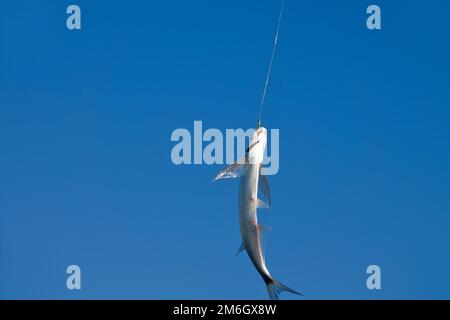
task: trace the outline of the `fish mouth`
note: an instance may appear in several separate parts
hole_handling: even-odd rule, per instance
[[[249,146],[246,151],[248,154],[250,150],[261,141],[259,140],[256,141]]]

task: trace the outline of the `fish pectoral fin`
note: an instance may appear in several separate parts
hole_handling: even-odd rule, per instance
[[[236,251],[236,256],[240,254],[239,253],[245,250],[244,242],[241,242],[241,244],[237,252]]]
[[[219,172],[213,180],[214,181],[221,179],[233,178],[237,178],[241,176],[246,173],[245,172],[246,164],[248,164],[248,158],[246,155],[244,158],[240,159],[235,163],[232,164],[228,166],[224,169]]]
[[[273,229],[269,226],[263,225],[262,224],[258,224],[258,228],[261,233],[265,233],[270,231]]]
[[[256,202],[257,208],[261,208],[266,209],[270,208],[269,204],[266,202],[260,199],[257,199]]]
[[[261,174],[259,175],[258,184],[258,199],[257,204],[258,208],[270,208],[271,204],[271,197],[270,188],[268,180],[266,176]]]

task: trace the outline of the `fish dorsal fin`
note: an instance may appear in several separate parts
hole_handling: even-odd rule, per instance
[[[240,246],[237,252],[236,251],[236,256],[240,254],[239,253],[245,250],[244,242],[242,241]]]
[[[214,181],[222,179],[235,178],[237,178],[241,176],[246,173],[245,172],[246,164],[248,164],[248,157],[246,156],[237,161],[237,162],[230,165],[225,168],[219,172],[213,180]]]
[[[269,183],[267,177],[264,175],[260,174],[259,176],[258,183],[258,190],[257,199],[258,197],[257,206],[259,208],[270,208],[271,204],[271,196]]]

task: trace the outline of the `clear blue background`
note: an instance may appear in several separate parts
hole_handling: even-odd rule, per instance
[[[172,130],[182,127],[192,130],[193,120],[202,120],[205,128],[249,128],[254,126],[279,8],[279,1],[75,1],[82,9],[82,31],[68,31],[65,24],[68,1],[0,1],[0,298],[110,298],[267,299],[266,288],[245,254],[234,256],[240,242],[237,220],[237,181],[210,182],[222,165],[175,166],[170,160]],[[281,129],[280,173],[271,177],[273,208],[259,215],[263,223],[273,227],[266,249],[268,267],[276,278],[305,294],[305,298],[450,298],[450,125],[450,28],[448,23],[449,1],[375,1],[382,9],[382,31],[369,31],[365,25],[368,1],[287,1],[279,45],[263,117],[265,127]],[[369,291],[366,287],[366,266],[377,263],[382,269],[382,291]],[[66,266],[76,264],[82,268],[82,291],[66,290]],[[283,294],[283,299],[298,299],[295,295]]]

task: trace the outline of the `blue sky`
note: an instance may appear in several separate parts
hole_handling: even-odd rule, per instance
[[[253,128],[276,25],[279,1],[129,1],[125,2],[75,1],[82,9],[82,31],[68,31],[65,25],[66,7],[73,2],[2,0],[0,10],[0,298],[267,299],[267,291],[246,255],[234,256],[240,242],[237,219],[237,181],[210,182],[222,165],[175,166],[171,161],[171,131],[177,128],[192,128],[194,120],[202,120],[205,128]],[[450,53],[449,2],[445,0],[419,1],[287,1],[278,50],[262,120],[267,128],[280,128],[280,172],[271,178],[272,209],[259,215],[261,222],[272,227],[266,248],[267,265],[275,277],[312,299],[450,298],[450,234],[450,125]],[[377,3],[382,9],[382,31],[369,31],[365,26],[367,5]],[[366,266],[377,263],[382,269],[382,291],[369,291],[366,287]],[[67,265],[78,264],[82,271],[82,291],[66,290]],[[298,299],[286,293],[281,298]]]

